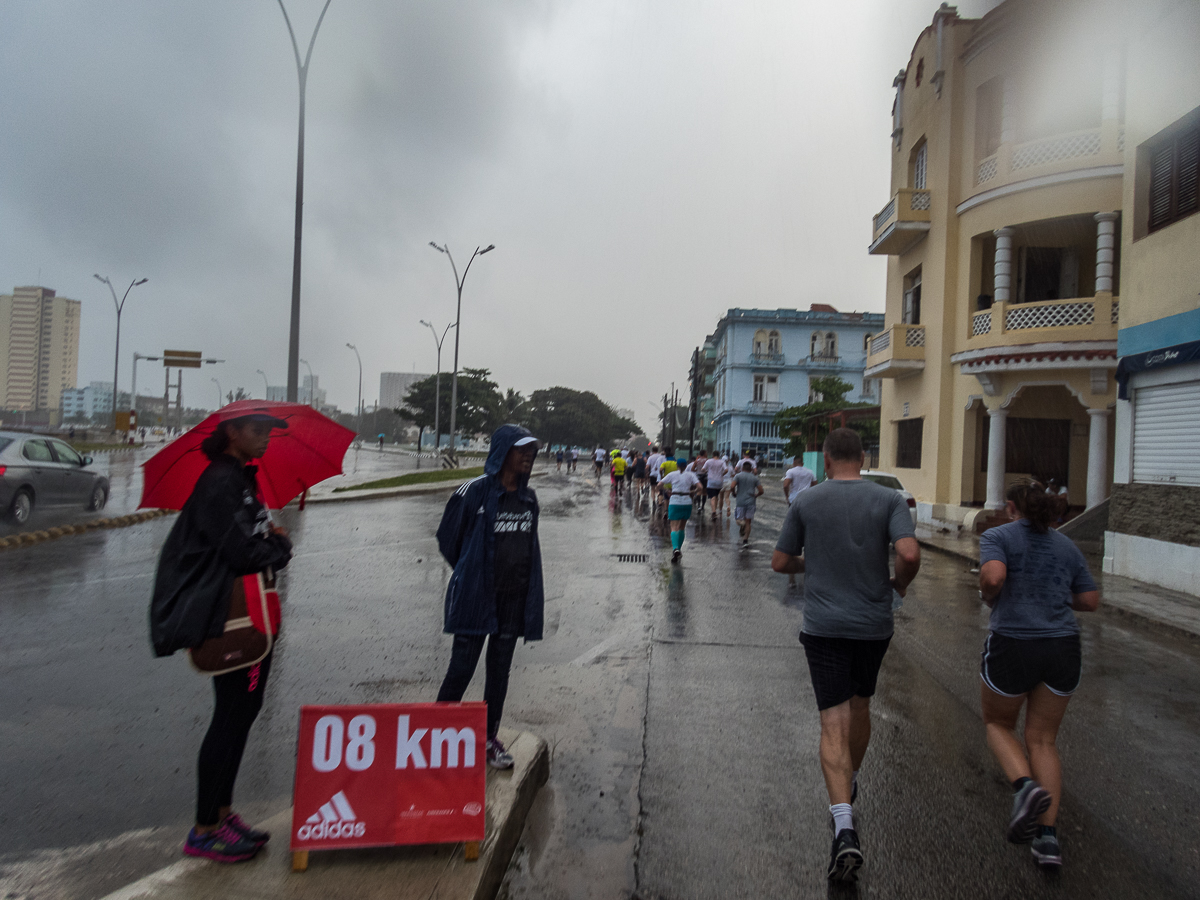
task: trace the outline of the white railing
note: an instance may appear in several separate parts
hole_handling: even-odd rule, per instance
[[[836,365],[840,362],[840,357],[836,355],[824,354],[812,354],[809,358],[809,363],[817,365]]]
[[[915,211],[920,210],[929,210],[931,203],[931,194],[929,190],[913,190],[910,195],[910,209]]]
[[[1043,304],[1021,304],[1007,307],[1005,319],[1005,330],[1021,330],[1035,328],[1062,327],[1080,325],[1093,325],[1095,317],[1095,307],[1091,300],[1068,302],[1055,301]]]
[[[905,335],[905,347],[925,347],[925,328],[922,326],[916,326],[907,328]]]
[[[1013,170],[1017,170],[1062,160],[1099,154],[1101,147],[1100,130],[1090,130],[1047,138],[1017,145],[1013,148],[1012,163]]]
[[[891,331],[888,329],[871,338],[869,353],[873,355],[881,353],[885,351],[890,347],[891,337]]]
[[[750,357],[751,363],[783,366],[785,362],[784,357],[782,353],[752,353]]]
[[[1119,300],[1114,299],[1112,303],[1110,324],[1117,325],[1118,323],[1119,304]]]
[[[885,222],[890,219],[895,215],[896,211],[897,198],[893,197],[888,203],[873,219],[873,224],[874,232],[878,233],[881,222]]]
[[[995,177],[998,171],[998,158],[994,155],[980,161],[977,170],[977,184],[983,184]]]
[[[747,405],[747,410],[752,413],[772,413],[777,412],[782,409],[782,403],[777,401],[750,401]]]
[[[972,336],[978,336],[989,333],[991,329],[992,314],[990,310],[975,313],[972,318]]]

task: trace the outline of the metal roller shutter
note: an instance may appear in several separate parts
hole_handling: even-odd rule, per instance
[[[1200,485],[1200,380],[1142,388],[1135,391],[1133,434],[1133,480],[1137,482]]]

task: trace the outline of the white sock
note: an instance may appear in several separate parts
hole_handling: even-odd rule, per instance
[[[850,803],[842,803],[830,805],[829,810],[834,820],[834,828],[835,836],[845,829],[853,829],[852,808]]]

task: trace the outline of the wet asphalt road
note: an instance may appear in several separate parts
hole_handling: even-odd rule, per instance
[[[818,725],[802,651],[797,642],[803,597],[768,567],[784,506],[762,501],[752,550],[737,551],[732,520],[699,523],[688,539],[682,567],[672,568],[661,527],[587,477],[559,474],[538,478],[547,587],[546,640],[518,647],[505,721],[544,735],[552,749],[551,778],[536,802],[501,894],[511,898],[638,898],[824,897],[830,820],[816,756]],[[875,703],[875,731],[856,808],[867,863],[857,891],[833,891],[833,897],[1200,897],[1196,769],[1200,751],[1200,643],[1104,610],[1084,618],[1084,682],[1069,709],[1060,740],[1067,784],[1060,822],[1067,869],[1055,880],[1040,875],[1024,849],[1003,842],[1009,791],[984,745],[978,710],[978,656],[987,622],[963,562],[929,553],[898,620]],[[173,518],[0,553],[0,780],[9,814],[0,819],[0,896],[96,897],[174,860],[191,817],[195,755],[210,713],[210,687],[179,657],[155,661],[147,647],[145,613],[156,554]],[[298,709],[301,704],[431,700],[449,659],[449,640],[440,634],[441,596],[447,574],[432,540],[444,494],[285,511],[299,551],[288,571],[286,619],[263,710],[247,750],[235,802],[254,818],[289,806]],[[648,563],[619,563],[616,553],[647,553]],[[481,697],[481,671],[467,698]]]

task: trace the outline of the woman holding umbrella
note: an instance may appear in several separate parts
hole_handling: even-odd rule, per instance
[[[193,648],[223,633],[234,583],[238,577],[287,566],[293,547],[285,531],[273,525],[260,497],[256,466],[249,464],[266,453],[273,429],[287,428],[288,423],[264,411],[217,421],[198,447],[209,461],[197,481],[164,545],[159,562],[151,611],[151,633],[156,656],[167,656],[180,649]],[[212,720],[199,752],[196,824],[184,844],[184,854],[230,863],[251,859],[270,836],[249,827],[232,809],[232,791],[249,731],[260,709],[271,662],[270,653],[257,664],[213,677],[215,704]]]

